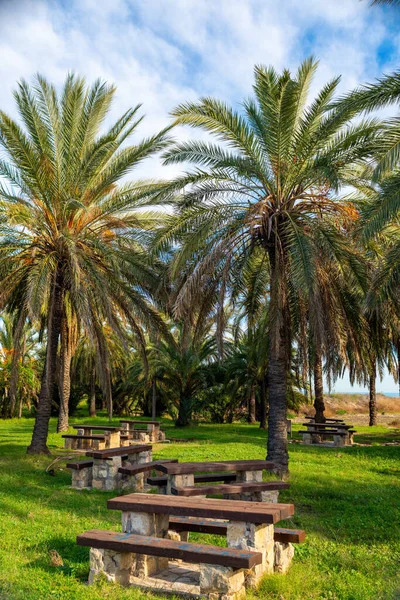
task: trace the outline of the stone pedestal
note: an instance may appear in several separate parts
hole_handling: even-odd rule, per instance
[[[280,573],[286,573],[289,568],[294,555],[294,548],[291,543],[287,543],[274,542],[274,571]]]
[[[169,521],[168,515],[148,513],[122,512],[122,528],[123,532],[147,536],[151,536],[163,538],[167,536]],[[168,559],[161,557],[154,557],[146,555],[136,555],[136,562],[134,570],[135,577],[143,578],[154,575],[159,572],[168,568]]]
[[[121,466],[121,456],[117,456],[109,459],[94,459],[93,464],[93,476],[92,487],[99,490],[108,491],[118,489],[120,477],[118,470]]]
[[[171,487],[179,487],[194,486],[194,474],[181,474],[177,475],[169,475],[168,478],[166,493],[171,496]]]
[[[64,449],[73,449],[73,442],[75,442],[76,441],[70,438],[64,438]]]
[[[314,444],[318,444],[322,443],[323,439],[321,435],[314,433],[312,433],[311,436],[311,442]]]
[[[245,596],[245,573],[244,569],[238,570],[225,566],[202,564],[200,570],[200,594],[209,595],[209,598],[217,598],[226,597],[230,600],[236,600]]]
[[[236,481],[239,482],[262,482],[262,476],[263,474],[262,470],[260,471],[241,471],[236,473]]]
[[[72,487],[75,489],[91,489],[92,487],[93,471],[93,467],[87,467],[80,470],[76,469],[72,469]]]
[[[90,548],[90,570],[88,583],[93,584],[102,573],[109,582],[116,582],[124,586],[129,585],[131,576],[134,575],[136,568],[136,555],[133,553],[120,553],[109,550]]]
[[[142,492],[144,489],[144,473],[139,473],[134,475],[121,474],[119,484],[121,489],[124,490],[134,492]]]
[[[121,432],[118,431],[114,432],[106,432],[106,448],[116,448],[120,447],[120,433]]]
[[[341,447],[345,447],[343,446],[349,445],[347,438],[347,436],[335,435],[333,435],[333,440],[334,446]]]
[[[303,443],[306,444],[311,444],[312,442],[312,438],[311,434],[307,433],[303,433],[305,434],[302,434],[303,439]]]
[[[263,575],[274,571],[274,526],[262,524],[258,525],[253,523],[241,522],[229,522],[227,528],[227,545],[234,548],[260,552],[263,558],[262,563],[246,571],[246,585],[251,586],[255,586]]]

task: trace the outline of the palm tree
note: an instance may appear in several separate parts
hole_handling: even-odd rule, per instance
[[[123,335],[122,323],[128,324],[138,339],[142,338],[141,323],[157,324],[162,320],[144,296],[157,285],[157,279],[148,263],[144,240],[146,231],[153,227],[155,217],[141,209],[149,190],[147,184],[118,182],[145,158],[164,148],[167,143],[166,130],[135,145],[125,143],[141,120],[137,115],[139,106],[129,110],[101,134],[100,129],[111,106],[116,88],[98,80],[89,88],[83,79],[70,74],[60,93],[41,76],[37,75],[32,88],[23,80],[14,95],[22,123],[13,120],[4,112],[0,111],[0,143],[6,157],[0,161],[0,174],[10,185],[0,185],[0,272],[2,280],[2,301],[4,305],[12,304],[17,296],[32,316],[45,319],[47,332],[45,364],[42,375],[39,402],[31,444],[27,451],[31,453],[48,453],[46,443],[56,371],[57,354],[67,296],[73,314],[78,316],[84,330],[94,341],[106,374],[109,369],[106,343],[103,334],[103,323],[107,323],[118,335]],[[106,384],[109,416],[112,414],[110,386]]]
[[[295,77],[285,70],[280,76],[274,69],[261,66],[255,68],[254,98],[244,102],[242,112],[238,113],[222,102],[209,98],[181,105],[173,112],[175,123],[205,130],[216,138],[218,143],[191,140],[175,144],[165,154],[166,164],[191,162],[197,167],[164,188],[164,198],[169,196],[177,209],[158,242],[161,247],[177,241],[181,244],[171,267],[174,274],[186,270],[187,274],[175,306],[176,314],[197,295],[202,279],[212,272],[232,285],[240,285],[242,270],[252,252],[262,250],[269,269],[269,347],[268,370],[269,414],[268,458],[276,463],[277,470],[288,471],[286,416],[287,382],[291,355],[293,302],[297,291],[312,295],[315,286],[317,257],[324,255],[355,272],[357,263],[356,256],[336,221],[346,218],[347,202],[338,199],[341,185],[350,184],[358,177],[362,161],[372,153],[379,126],[374,120],[349,126],[350,110],[343,114],[340,109],[329,109],[339,78],[329,82],[311,103],[307,105],[307,95],[318,63],[309,58],[299,68]]]

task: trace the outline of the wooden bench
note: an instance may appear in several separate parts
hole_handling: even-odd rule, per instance
[[[262,553],[215,546],[180,542],[168,539],[128,533],[119,533],[110,531],[92,530],[77,536],[77,545],[109,550],[121,553],[133,553],[143,555],[183,560],[189,563],[213,564],[231,567],[235,569],[249,569],[262,563]]]
[[[266,492],[287,489],[290,487],[288,483],[281,481],[272,481],[268,482],[255,482],[233,483],[210,485],[175,487],[171,487],[171,491],[172,495],[183,496],[197,496],[202,495],[206,496],[211,494],[221,494],[229,496],[247,494],[253,492]]]
[[[61,436],[65,440],[64,444],[64,448],[69,449],[86,449],[92,445],[99,449],[105,446],[106,440],[106,436],[102,435],[85,435],[69,434],[65,434]]]
[[[206,519],[177,517],[170,517],[169,522],[169,529],[181,533],[192,532],[226,536],[227,532],[227,522],[218,521],[214,521]],[[274,527],[274,541],[282,543],[301,543],[305,541],[306,535],[305,530],[293,530]]]
[[[108,500],[107,508],[122,511],[122,533],[94,531],[87,532],[78,537],[78,544],[91,547],[89,584],[104,572],[107,579],[125,584],[144,586],[149,590],[174,592],[173,581],[165,572],[168,567],[168,559],[177,559],[195,563],[199,567],[192,571],[199,579],[196,589],[191,585],[190,593],[201,596],[212,594],[225,595],[232,598],[242,596],[245,584],[253,587],[265,573],[273,573],[275,566],[276,547],[280,548],[290,563],[292,544],[283,544],[274,540],[274,524],[293,515],[294,507],[289,504],[273,504],[200,498],[192,498],[136,493]],[[216,521],[213,528],[220,527],[220,533],[226,535],[227,548],[186,542],[179,539],[170,539],[171,528],[184,529],[200,527],[200,519],[208,523],[202,527],[211,526],[209,519]],[[188,578],[188,566],[184,566],[185,577]],[[182,584],[178,591],[183,593]]]
[[[213,473],[209,474],[194,474],[194,483],[208,483],[219,482],[228,483],[236,480],[236,473]],[[147,477],[147,483],[155,487],[167,487],[168,478],[165,476],[157,476],[155,477]]]

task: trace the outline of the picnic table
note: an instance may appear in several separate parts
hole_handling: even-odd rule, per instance
[[[149,478],[147,483],[157,485],[160,490],[169,495],[182,496],[205,496],[215,494],[222,494],[224,498],[234,500],[242,500],[264,502],[277,502],[279,490],[288,488],[290,484],[280,481],[263,482],[263,470],[271,470],[275,467],[272,462],[261,460],[236,460],[232,461],[192,462],[174,464],[170,463],[157,466],[157,470],[165,474],[164,478]]]
[[[94,582],[102,573],[109,580],[118,582],[124,585],[135,585],[158,592],[187,593],[209,597],[239,598],[244,594],[245,586],[254,586],[264,574],[286,570],[293,556],[293,548],[290,541],[303,541],[304,533],[291,530],[275,530],[274,524],[293,515],[294,507],[290,504],[275,504],[166,496],[140,493],[126,495],[109,500],[107,505],[109,509],[122,511],[122,533],[108,531],[90,530],[78,536],[77,544],[91,547],[89,584]],[[217,535],[226,535],[227,547],[204,545],[171,539],[171,531],[184,530],[201,530],[213,526],[218,531]],[[185,561],[177,566],[172,561],[177,559]],[[195,565],[190,571],[190,563]]]
[[[333,437],[333,446],[347,446],[353,444],[353,436],[355,432],[352,425],[343,422],[327,423],[315,423],[313,420],[302,424],[306,426],[306,430],[298,432],[303,435],[303,442],[307,444],[320,443],[328,437]]]
[[[133,439],[137,439],[141,441],[145,441],[156,442],[165,440],[165,434],[161,430],[161,421],[146,420],[122,419],[120,423],[125,432],[129,434]],[[142,428],[136,427],[139,425],[146,426],[145,430]]]
[[[133,479],[118,470],[122,467],[142,465],[152,461],[152,445],[136,445],[99,450],[92,449],[86,452],[86,456],[92,460],[72,462],[67,464],[68,468],[72,469],[72,486],[77,489],[89,489],[93,488],[106,491],[117,489],[124,489],[131,486],[133,482]],[[136,488],[143,489],[143,481],[144,477],[143,472],[133,474]]]
[[[119,447],[121,440],[121,435],[122,427],[113,426],[105,425],[94,425],[87,424],[83,425],[73,425],[73,428],[78,430],[78,434],[83,430],[83,435],[92,436],[94,431],[104,431],[106,439],[105,447],[110,448]]]

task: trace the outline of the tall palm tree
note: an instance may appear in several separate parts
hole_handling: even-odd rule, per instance
[[[0,110],[0,143],[4,156],[0,162],[0,174],[10,185],[0,185],[0,273],[2,281],[1,299],[3,304],[12,304],[17,296],[32,316],[45,319],[47,332],[46,356],[32,441],[28,449],[29,453],[48,453],[46,443],[56,371],[57,354],[67,293],[74,314],[78,315],[84,329],[93,339],[106,371],[108,363],[107,348],[103,333],[104,321],[121,336],[124,332],[121,323],[128,323],[138,338],[142,338],[140,322],[158,324],[160,316],[146,299],[145,294],[158,283],[148,263],[144,242],[144,233],[153,227],[154,217],[140,209],[148,191],[146,184],[118,182],[145,158],[164,148],[167,143],[166,130],[135,145],[128,145],[127,140],[141,120],[137,115],[140,106],[130,109],[102,133],[101,128],[112,104],[115,88],[99,80],[88,88],[83,78],[69,74],[59,95],[52,85],[38,74],[32,86],[22,80],[14,95],[22,123],[16,121]],[[110,389],[108,385],[108,413],[112,414]]]
[[[341,184],[350,184],[358,176],[363,159],[371,155],[379,125],[372,120],[349,126],[350,111],[329,108],[339,80],[329,81],[311,103],[307,103],[308,91],[318,64],[312,58],[301,63],[295,77],[285,70],[280,76],[273,68],[255,67],[254,99],[246,100],[240,113],[218,100],[203,98],[197,103],[188,102],[174,109],[175,123],[205,130],[217,139],[217,143],[192,140],[176,144],[165,153],[166,164],[191,162],[197,167],[164,189],[164,197],[170,195],[177,208],[159,242],[162,247],[175,240],[182,244],[171,267],[175,274],[187,269],[187,275],[175,307],[177,314],[185,301],[188,305],[198,292],[202,279],[210,273],[217,273],[238,285],[243,265],[254,250],[262,249],[269,268],[269,351],[268,370],[269,414],[268,456],[282,473],[288,469],[286,414],[287,383],[291,353],[293,300],[298,289],[313,294],[316,277],[316,260],[321,254],[348,266],[354,277],[358,276],[356,256],[336,221],[347,214],[348,206],[338,195]]]

